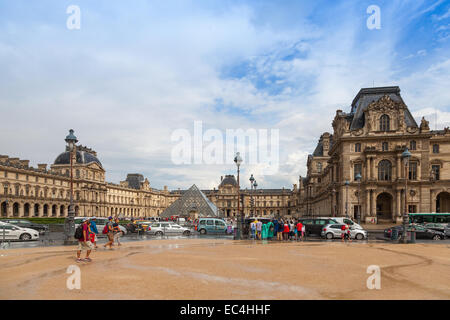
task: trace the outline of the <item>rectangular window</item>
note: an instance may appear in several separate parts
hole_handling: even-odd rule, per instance
[[[409,180],[417,180],[417,162],[410,162],[409,165]]]
[[[360,143],[356,143],[355,146],[355,152],[361,152],[361,144]]]
[[[438,144],[434,144],[433,147],[433,153],[439,153],[439,145]]]
[[[409,205],[408,207],[409,213],[417,213],[417,206],[415,205]]]
[[[358,174],[362,176],[362,163],[357,163],[355,164],[354,165],[354,178],[355,182],[357,180],[356,177]]]

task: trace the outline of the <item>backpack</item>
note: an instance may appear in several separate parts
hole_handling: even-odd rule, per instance
[[[108,224],[106,224],[103,229],[102,234],[107,234],[109,230],[108,228]]]
[[[78,240],[81,240],[83,237],[83,226],[81,225],[79,225],[76,229],[75,231],[74,238]]]

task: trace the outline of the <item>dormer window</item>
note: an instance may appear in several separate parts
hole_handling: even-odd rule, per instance
[[[385,131],[383,132],[390,131],[390,119],[388,115],[385,114],[380,117],[380,131]]]

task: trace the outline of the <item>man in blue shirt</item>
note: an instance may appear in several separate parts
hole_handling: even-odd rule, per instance
[[[98,232],[96,224],[96,218],[95,216],[90,219],[91,221],[90,227],[91,231],[93,234],[93,238],[91,240],[95,247],[93,248],[97,249],[97,236]]]

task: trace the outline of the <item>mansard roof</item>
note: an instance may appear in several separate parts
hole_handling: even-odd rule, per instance
[[[393,101],[405,103],[404,102],[400,94],[400,88],[397,86],[392,86],[388,87],[362,88],[353,100],[351,107],[351,114],[353,116],[351,120],[350,130],[354,130],[359,129],[364,127],[364,112],[371,103],[377,101],[382,97],[386,95],[390,97]],[[405,122],[407,126],[412,127],[419,127],[407,107],[405,110]]]

